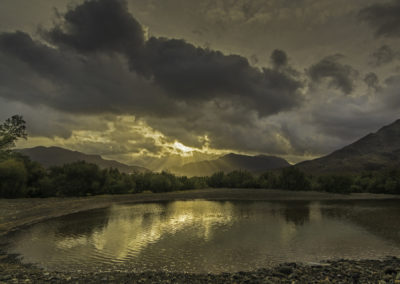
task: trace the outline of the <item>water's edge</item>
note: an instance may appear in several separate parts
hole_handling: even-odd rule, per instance
[[[149,271],[140,273],[133,273],[129,271],[118,270],[110,271],[84,272],[86,271],[67,272],[47,271],[28,264],[21,264],[16,256],[8,256],[0,254],[0,282],[13,283],[106,283],[110,282],[115,283],[293,283],[331,283],[335,282],[346,283],[400,283],[400,259],[395,257],[389,257],[384,260],[347,260],[343,259],[318,263],[300,264],[302,263],[285,263],[272,268],[251,271],[231,273],[209,274],[174,273]]]
[[[110,207],[114,204],[131,204],[149,202],[179,201],[201,199],[212,201],[234,201],[238,200],[247,201],[281,201],[298,200],[317,201],[328,200],[332,201],[349,200],[383,200],[400,199],[400,195],[374,194],[365,193],[341,194],[308,191],[300,192],[270,189],[229,189],[225,188],[217,189],[212,188],[205,189],[163,193],[148,193],[117,195],[105,195],[86,197],[42,198],[0,199],[0,238],[11,232],[16,231],[22,228],[47,220],[75,213]]]

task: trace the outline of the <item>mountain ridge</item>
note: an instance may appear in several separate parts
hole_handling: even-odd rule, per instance
[[[30,148],[16,149],[16,151],[28,156],[34,161],[38,162],[45,167],[60,166],[64,164],[71,163],[79,161],[84,161],[90,163],[97,164],[101,169],[108,168],[116,168],[120,171],[125,173],[142,172],[147,172],[151,171],[143,167],[137,166],[130,166],[114,160],[109,160],[103,159],[100,155],[90,154],[86,154],[81,152],[70,150],[64,148],[53,146],[49,147],[41,146]]]
[[[287,161],[281,158],[273,156],[261,155],[252,156],[230,153],[216,159],[197,162],[188,163],[180,167],[176,167],[171,169],[173,173],[191,176],[197,175],[198,176],[207,176],[219,171],[228,172],[235,170],[245,170],[254,173],[261,173],[269,170],[286,167],[291,165]]]
[[[400,166],[400,118],[392,123],[382,127],[375,132],[370,133],[350,144],[327,155],[313,160],[300,162],[294,166],[308,173],[322,174],[327,173],[351,173],[356,172],[381,170],[387,168]]]

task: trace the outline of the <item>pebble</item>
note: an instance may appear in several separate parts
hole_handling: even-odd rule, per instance
[[[278,269],[279,272],[283,274],[289,275],[293,272],[293,268],[289,266],[280,266]]]
[[[63,272],[54,272],[42,270],[34,267],[13,262],[5,263],[0,260],[0,284],[5,283],[105,283],[239,283],[285,283],[289,284],[312,283],[322,283],[326,284],[335,283],[377,283],[381,284],[392,283],[400,284],[400,259],[396,258],[390,258],[383,260],[346,260],[330,261],[321,265],[316,265],[287,263],[271,268],[263,268],[253,271],[241,271],[236,273],[206,274],[173,273],[169,272],[150,272],[136,273],[123,270],[118,270],[90,272],[82,271],[73,273]]]
[[[385,274],[395,274],[396,272],[396,270],[392,267],[388,266],[390,267],[385,267]]]

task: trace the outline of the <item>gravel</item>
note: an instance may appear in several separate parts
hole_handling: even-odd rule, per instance
[[[382,260],[338,260],[319,263],[302,264],[296,263],[285,263],[272,268],[259,269],[254,271],[241,271],[234,273],[206,274],[199,274],[168,272],[156,272],[152,271],[139,273],[122,270],[87,272],[83,271],[69,272],[43,270],[32,265],[21,264],[16,256],[4,255],[0,260],[0,283],[289,283],[293,284],[300,283],[400,283],[400,259],[395,257],[388,257]]]

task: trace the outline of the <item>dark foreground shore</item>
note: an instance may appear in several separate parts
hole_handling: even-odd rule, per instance
[[[87,273],[83,271],[69,272],[49,272],[27,265],[23,265],[9,256],[0,260],[0,283],[292,283],[376,283],[380,284],[389,283],[400,283],[400,259],[392,257],[384,260],[362,260],[358,261],[346,260],[342,260],[304,265],[304,264],[289,263],[280,265],[269,269],[260,269],[249,272],[245,272],[214,274],[197,274],[154,272],[134,273],[127,271],[100,271],[93,273]]]

